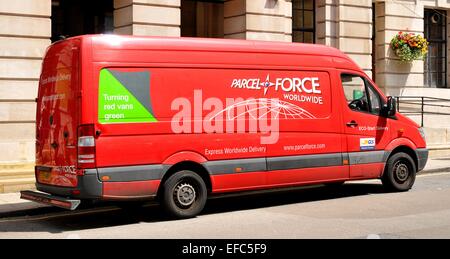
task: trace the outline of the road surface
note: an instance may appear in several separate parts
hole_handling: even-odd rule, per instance
[[[158,206],[152,205],[130,210],[108,205],[100,208],[90,208],[75,212],[67,212],[56,208],[32,210],[22,215],[11,215],[0,219],[0,238],[67,238],[72,239],[95,238],[218,238],[222,239],[241,238],[263,239],[278,238],[450,238],[450,173],[439,173],[418,176],[415,187],[408,193],[385,193],[379,181],[370,181],[351,183],[335,188],[321,186],[304,189],[299,189],[266,194],[249,195],[242,197],[230,197],[210,200],[203,214],[196,218],[187,220],[167,220]]]

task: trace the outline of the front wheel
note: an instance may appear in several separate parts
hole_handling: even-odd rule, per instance
[[[199,175],[191,171],[180,171],[169,177],[163,186],[163,190],[161,202],[165,210],[173,217],[182,219],[195,217],[202,211],[206,203],[207,197],[207,189],[204,181]]]
[[[390,191],[394,191],[401,192],[407,191],[411,189],[415,181],[417,171],[416,166],[412,158],[408,154],[400,152],[401,153],[397,153],[390,157],[386,165],[386,168],[382,180],[383,185]]]

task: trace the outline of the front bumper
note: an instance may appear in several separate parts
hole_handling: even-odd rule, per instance
[[[428,158],[429,154],[429,150],[425,148],[421,148],[423,149],[418,149],[416,150],[418,161],[418,166],[417,170],[418,172],[423,170],[425,168]]]

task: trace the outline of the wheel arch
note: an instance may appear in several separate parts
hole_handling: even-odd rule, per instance
[[[412,159],[414,162],[416,168],[416,172],[418,170],[419,164],[417,152],[411,147],[406,145],[402,145],[398,146],[392,150],[387,158],[386,162],[394,155],[398,153],[405,153],[409,155]],[[385,170],[383,171],[383,175],[384,174],[387,167],[385,165]]]
[[[189,161],[181,161],[175,164],[171,165],[165,165],[166,169],[164,174],[161,180],[161,183],[159,187],[157,192],[157,196],[160,196],[163,189],[164,184],[167,180],[169,178],[176,173],[184,170],[188,170],[193,172],[197,174],[202,178],[206,185],[208,194],[212,192],[212,186],[213,186],[209,171],[200,163],[187,160]]]

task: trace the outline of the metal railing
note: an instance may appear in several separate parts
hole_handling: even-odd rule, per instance
[[[397,111],[405,115],[414,116],[420,116],[421,126],[424,127],[424,117],[427,115],[435,115],[450,116],[450,99],[439,98],[418,96],[396,96],[397,104]]]

